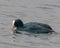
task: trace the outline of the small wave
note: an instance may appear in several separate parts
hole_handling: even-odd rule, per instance
[[[57,7],[60,8],[60,5],[50,4],[44,4],[47,6]]]

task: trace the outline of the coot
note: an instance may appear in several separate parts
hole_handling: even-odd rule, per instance
[[[47,24],[40,23],[34,22],[25,23],[25,24],[21,21],[23,20],[18,19],[14,19],[16,20],[13,20],[12,25],[12,31],[15,33],[20,33],[20,31],[26,31],[26,32],[38,34],[43,33],[51,33],[55,31]]]

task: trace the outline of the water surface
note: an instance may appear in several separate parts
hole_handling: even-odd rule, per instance
[[[0,47],[3,48],[41,48],[39,47],[44,48],[60,48],[60,17],[59,14],[60,16],[60,0],[0,0]],[[31,22],[31,21],[34,22],[46,23],[50,25],[53,29],[55,31],[58,33],[59,33],[59,34],[51,34],[53,35],[45,34],[41,34],[37,35],[37,37],[33,35],[19,34],[13,35],[11,29],[11,24],[13,19],[18,19],[16,18],[20,18],[24,23]]]

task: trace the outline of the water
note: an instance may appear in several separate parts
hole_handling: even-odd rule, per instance
[[[39,47],[44,48],[60,48],[60,28],[59,30],[60,26],[60,15],[59,17],[60,13],[60,0],[0,0],[0,48],[41,48]],[[34,22],[46,23],[50,25],[53,29],[53,30],[57,32],[59,34],[51,34],[53,35],[47,34],[42,34],[36,35],[32,34],[34,35],[19,34],[13,35],[11,29],[11,24],[13,19],[18,19],[16,18],[20,18],[24,23],[31,22],[31,21]]]

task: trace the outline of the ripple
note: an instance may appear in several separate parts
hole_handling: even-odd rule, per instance
[[[47,6],[56,7],[60,8],[60,5],[52,4],[44,4]]]
[[[54,8],[46,7],[36,7],[36,8],[47,9],[52,9]]]
[[[22,47],[26,47],[28,46],[20,45],[15,44],[4,42],[0,42],[0,44],[8,45],[11,46]]]

